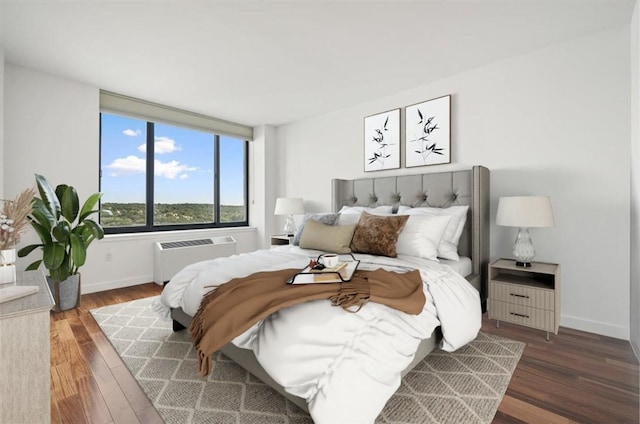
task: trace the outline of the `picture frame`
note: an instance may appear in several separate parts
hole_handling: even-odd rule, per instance
[[[451,162],[451,94],[409,106],[405,107],[405,164],[406,168],[441,164],[447,164]]]
[[[376,114],[364,118],[364,171],[366,172],[400,168],[400,107],[389,111]]]

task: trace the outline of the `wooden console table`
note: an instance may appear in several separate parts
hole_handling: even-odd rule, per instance
[[[50,311],[54,305],[54,301],[46,282],[44,274],[40,271],[29,271],[18,275],[18,285],[38,285],[40,290],[36,293],[0,304],[0,423],[50,423]]]

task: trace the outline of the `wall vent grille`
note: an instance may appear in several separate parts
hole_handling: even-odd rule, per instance
[[[210,245],[214,244],[213,240],[209,238],[210,239],[206,239],[186,240],[182,241],[160,242],[162,249],[172,249],[177,248],[197,246]]]

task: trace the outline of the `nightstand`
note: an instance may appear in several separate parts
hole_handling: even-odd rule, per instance
[[[546,339],[549,340],[549,331],[557,335],[560,319],[560,268],[559,264],[533,262],[531,267],[525,268],[516,266],[514,260],[498,259],[489,265],[489,319],[497,320],[496,326],[499,327],[500,320],[546,331]]]
[[[270,245],[271,243],[271,247],[274,247],[284,245],[290,245],[293,237],[283,234],[281,235],[272,235]]]

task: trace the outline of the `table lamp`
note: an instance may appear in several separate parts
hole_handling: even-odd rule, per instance
[[[529,232],[529,228],[538,227],[550,227],[554,226],[554,220],[549,196],[511,196],[509,197],[501,197],[499,201],[496,219],[496,224],[501,226],[518,227],[519,229],[513,248],[512,252],[516,259],[516,266],[525,267],[531,267],[531,262],[535,255],[535,250]]]
[[[289,236],[293,236],[296,230],[295,222],[293,216],[295,214],[304,214],[303,198],[277,198],[274,213],[276,215],[287,215],[287,219],[283,229],[284,233]]]

